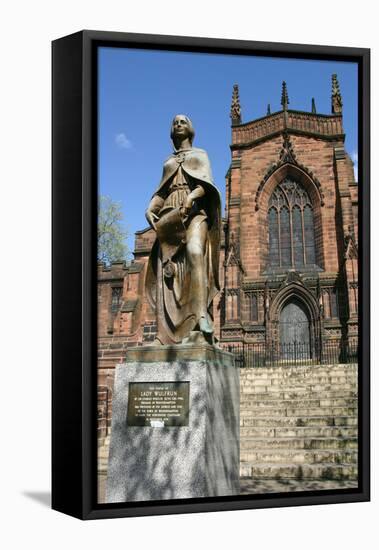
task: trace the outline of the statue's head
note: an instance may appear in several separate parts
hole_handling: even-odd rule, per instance
[[[188,138],[192,146],[192,144],[195,134],[195,132],[191,121],[188,116],[181,114],[177,114],[174,118],[172,122],[170,136],[173,142],[175,147],[181,143],[182,143],[184,139]]]

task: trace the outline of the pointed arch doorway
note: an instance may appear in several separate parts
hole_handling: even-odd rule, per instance
[[[296,297],[293,297],[285,303],[280,313],[279,324],[280,348],[281,358],[289,360],[299,360],[311,358],[311,351],[310,316],[306,305]]]

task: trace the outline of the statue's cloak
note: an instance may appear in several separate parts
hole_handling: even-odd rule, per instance
[[[208,229],[208,253],[210,264],[210,275],[208,283],[208,307],[220,288],[219,279],[219,260],[221,233],[221,199],[219,191],[214,185],[209,160],[206,152],[198,147],[173,153],[165,162],[161,180],[153,196],[166,196],[170,185],[180,166],[188,179],[192,189],[198,185],[202,186],[205,192],[204,196],[195,201],[199,209],[204,211],[207,217]],[[156,238],[150,254],[146,278],[146,287],[147,297],[152,307],[156,309],[157,275],[157,269],[160,244]]]

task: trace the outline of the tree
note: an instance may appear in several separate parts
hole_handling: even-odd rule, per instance
[[[108,196],[100,196],[98,206],[98,252],[97,257],[99,262],[103,262],[108,266],[111,262],[120,261],[127,261],[129,254],[128,248],[126,243],[127,233],[123,223],[123,214],[121,210],[121,203],[114,201]]]

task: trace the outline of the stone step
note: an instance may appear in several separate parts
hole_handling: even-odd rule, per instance
[[[293,365],[273,367],[248,367],[240,369],[242,377],[248,377],[254,375],[259,375],[272,377],[279,376],[306,376],[310,373],[317,375],[330,374],[356,374],[358,370],[356,365],[340,365],[328,366],[319,364],[317,365],[297,366]]]
[[[125,358],[126,354],[125,350],[121,348],[116,348],[114,349],[108,349],[98,350],[101,355],[100,354],[99,359],[110,359],[114,360],[115,357],[121,357]]]
[[[114,369],[116,365],[117,364],[121,362],[120,360],[115,361],[115,359],[113,358],[100,358],[102,359],[98,359],[97,364],[98,369]]]
[[[280,389],[269,392],[241,392],[241,397],[240,402],[243,403],[250,400],[263,401],[268,401],[274,399],[339,399],[341,398],[345,399],[354,397],[358,397],[358,390],[346,389],[342,390],[322,391],[310,391],[305,388],[300,391],[289,391],[285,392]]]
[[[265,379],[273,380],[277,379],[294,381],[295,380],[303,381],[310,377],[319,378],[334,376],[332,377],[348,377],[357,378],[357,372],[355,369],[354,371],[346,369],[337,370],[329,369],[322,370],[312,369],[307,369],[297,372],[291,371],[290,369],[286,369],[272,373],[267,372],[263,369],[240,369],[240,377],[242,381]]]
[[[265,427],[240,427],[240,433],[241,441],[245,438],[268,438],[273,437],[277,438],[300,437],[353,437],[357,437],[358,431],[356,427],[330,427],[326,426],[318,427],[309,426],[307,427],[275,427],[271,428]]]
[[[274,493],[285,493],[315,491],[321,491],[343,489],[354,489],[358,488],[358,482],[357,478],[351,479],[279,479],[275,478],[271,479],[262,479],[247,477],[240,477],[240,494],[245,495],[258,495]]]
[[[272,394],[282,392],[286,393],[309,392],[324,392],[335,391],[339,392],[348,391],[358,391],[358,387],[357,383],[335,384],[315,384],[309,385],[305,384],[301,385],[289,385],[267,386],[266,384],[262,385],[254,385],[249,383],[248,385],[241,386],[240,391],[241,396],[248,394],[258,394],[265,393]]]
[[[339,372],[337,371],[357,372],[358,368],[357,363],[342,364],[344,363],[336,364],[326,364],[306,365],[296,365],[274,366],[250,367],[241,369],[241,375],[247,375],[251,372],[260,372],[269,374],[284,373],[302,373],[311,371],[314,372]]]
[[[357,378],[357,373],[355,369],[354,371],[347,369],[317,369],[317,368],[294,371],[290,369],[283,369],[272,372],[268,372],[264,369],[255,368],[257,369],[246,369],[240,371],[240,379],[243,381],[265,379],[272,380],[279,379],[284,381],[287,380],[305,380],[310,377],[322,378],[327,377],[348,377]]]
[[[332,463],[296,465],[292,464],[254,464],[247,462],[240,464],[240,473],[241,477],[246,477],[254,479],[295,479],[299,480],[304,479],[332,479],[337,480],[348,479],[357,480],[358,470],[357,465],[347,464],[338,464]]]
[[[319,407],[353,407],[357,405],[357,398],[341,398],[343,397],[335,398],[320,398],[288,399],[260,399],[242,398],[240,402],[241,411],[249,410],[250,408],[261,407],[268,409],[281,407],[288,408],[287,406],[312,408]]]
[[[287,389],[290,389],[297,385],[301,385],[302,380],[296,379],[284,379],[279,377],[274,379],[268,378],[254,378],[240,382],[240,386],[243,390],[246,386],[265,387],[279,387]],[[316,386],[321,386],[321,389],[327,385],[353,384],[357,384],[357,378],[353,375],[349,376],[345,375],[343,376],[324,376],[316,377],[312,376],[307,379],[306,378],[302,379],[305,387]]]
[[[284,450],[276,449],[262,449],[258,451],[250,451],[240,450],[240,458],[241,462],[260,463],[260,464],[269,463],[296,464],[302,464],[325,463],[323,462],[342,464],[357,464],[357,451],[353,450],[296,450],[288,449]]]
[[[107,473],[108,467],[108,461],[102,460],[97,462],[97,470],[99,474],[102,473]]]
[[[240,412],[240,417],[243,419],[251,417],[260,417],[264,416],[277,417],[287,416],[310,417],[323,415],[324,416],[355,416],[357,412],[357,407],[317,407],[313,408],[305,407],[292,407],[288,406],[286,407],[281,407],[277,408],[271,407],[268,409],[264,407],[252,407],[247,410],[241,409]]]
[[[274,449],[293,450],[297,449],[310,450],[334,450],[338,449],[351,450],[357,450],[357,438],[351,437],[320,437],[316,438],[312,437],[296,437],[289,438],[283,437],[278,438],[275,437],[271,438],[241,438],[240,445],[241,451],[253,451],[261,449],[268,450]]]
[[[249,416],[241,419],[240,427],[289,427],[309,427],[307,426],[320,427],[324,426],[333,427],[337,426],[348,427],[357,426],[357,415],[348,415],[335,417],[331,415],[329,416],[321,416],[320,415],[311,417],[303,416],[281,416],[275,417],[269,416],[263,417]]]
[[[98,447],[97,456],[97,468],[99,473],[102,473],[107,472],[108,467],[109,445],[110,440],[110,436],[105,437],[105,442],[102,446]]]
[[[97,452],[98,459],[101,458],[109,459],[108,458],[109,450],[109,446],[104,445],[98,448],[98,454]]]

